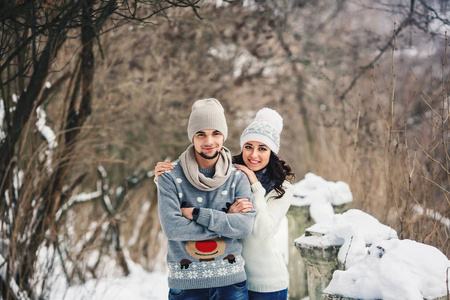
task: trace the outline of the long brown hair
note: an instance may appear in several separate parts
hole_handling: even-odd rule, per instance
[[[295,177],[295,175],[292,170],[290,166],[283,160],[278,157],[272,150],[271,152],[269,162],[266,168],[269,176],[271,180],[275,182],[273,189],[277,192],[278,196],[274,198],[276,199],[280,198],[286,193],[282,186],[283,182],[287,180],[292,183]],[[233,163],[245,165],[242,154],[242,151],[240,154],[233,156]]]

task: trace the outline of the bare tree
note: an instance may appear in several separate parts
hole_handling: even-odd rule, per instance
[[[179,0],[173,1],[150,0],[112,1],[88,0],[66,1],[59,0],[46,1],[1,1],[0,8],[1,43],[0,48],[0,203],[0,256],[1,298],[6,299],[16,299],[22,297],[36,297],[32,283],[37,257],[37,249],[44,243],[57,245],[58,226],[64,224],[56,220],[57,212],[65,205],[76,187],[81,184],[86,175],[82,173],[74,179],[68,175],[77,158],[75,151],[83,127],[92,110],[92,94],[95,69],[95,54],[94,47],[98,45],[98,52],[103,55],[99,40],[103,30],[110,30],[127,22],[143,23],[173,7],[189,7],[196,13],[198,0],[191,1]],[[60,128],[55,132],[45,125],[45,119],[34,115],[44,111],[44,107],[49,104],[53,91],[66,88],[64,100],[60,104],[60,120],[55,124]],[[68,41],[78,41],[79,45],[68,57],[67,65],[51,87],[46,81],[51,72],[58,72],[52,64]],[[118,242],[119,226],[114,221],[114,209],[105,205]],[[44,124],[34,126],[31,120],[42,120]],[[120,251],[120,243],[116,243],[116,249]],[[108,196],[103,193],[102,199]]]

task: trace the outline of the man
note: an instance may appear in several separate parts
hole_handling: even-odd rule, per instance
[[[160,175],[158,179],[158,199],[159,215],[162,229],[168,240],[167,262],[169,269],[169,299],[248,299],[244,263],[241,256],[242,246],[240,241],[251,233],[255,212],[252,208],[248,213],[227,214],[228,208],[236,201],[247,199],[252,202],[253,198],[249,182],[245,174],[234,168],[229,150],[223,146],[228,130],[223,108],[217,99],[202,99],[194,103],[188,125],[188,137],[192,143],[180,157],[179,162],[172,171]]]

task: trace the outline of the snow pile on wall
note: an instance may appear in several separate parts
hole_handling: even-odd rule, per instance
[[[438,298],[447,295],[446,278],[446,272],[450,266],[450,262],[444,254],[434,247],[409,240],[397,240],[393,239],[380,241],[372,245],[366,252],[362,260],[345,271],[338,270],[334,272],[333,277],[329,285],[323,292],[360,299],[383,299],[387,300],[402,299],[417,300]]]
[[[304,179],[295,184],[294,191],[294,198],[291,205],[296,206],[310,206],[310,214],[316,224],[327,220],[334,215],[333,205],[334,206],[342,205],[353,201],[353,197],[349,186],[347,183],[340,181],[335,182],[327,181],[321,177],[312,173],[307,173]]]
[[[306,229],[307,232],[312,232],[320,235],[307,236],[303,235],[294,241],[297,243],[321,247],[336,246],[341,246],[338,256],[339,260],[344,263],[346,268],[355,264],[364,257],[367,251],[365,246],[373,244],[380,240],[397,239],[397,232],[393,229],[381,223],[374,217],[360,210],[352,209],[340,214],[334,214],[329,219],[316,224]]]
[[[435,247],[409,240],[399,240],[395,230],[381,223],[374,217],[357,209],[352,209],[342,214],[336,214],[308,228],[307,232],[314,233],[310,236],[303,235],[294,242],[318,247],[341,246],[338,255],[339,261],[344,265],[345,271],[340,270],[334,271],[333,278],[324,293],[359,299],[378,299],[391,300],[402,299],[417,300],[438,298],[447,294],[446,277],[447,270],[450,266],[450,262],[444,254]]]

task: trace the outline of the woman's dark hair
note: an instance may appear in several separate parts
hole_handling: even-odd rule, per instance
[[[287,180],[292,183],[295,177],[295,175],[292,171],[291,167],[283,160],[278,157],[272,150],[271,152],[269,162],[266,168],[269,176],[271,180],[275,182],[273,189],[277,192],[278,196],[274,198],[276,199],[280,198],[286,193],[282,186],[283,182]],[[233,163],[245,165],[242,154],[242,151],[240,154],[233,156]]]

